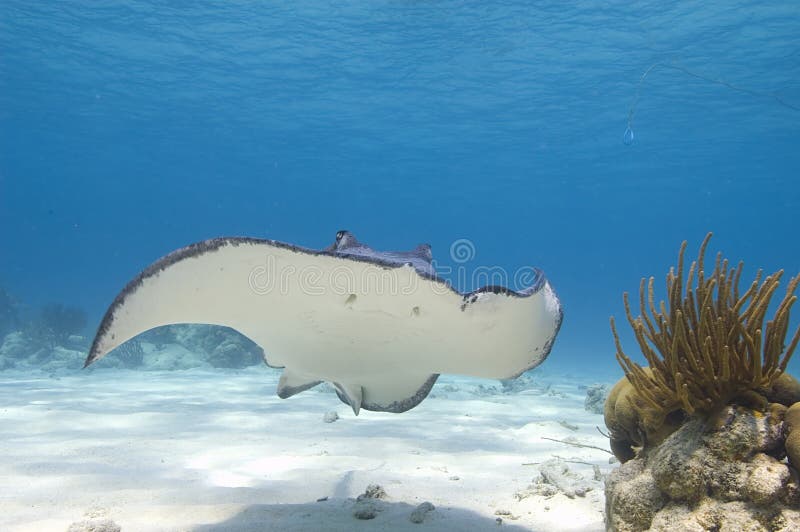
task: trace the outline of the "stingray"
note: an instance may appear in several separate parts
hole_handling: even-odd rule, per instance
[[[377,251],[358,241],[350,231],[339,231],[332,245],[320,251],[273,240],[242,237],[217,238],[196,243],[170,253],[140,272],[116,297],[102,319],[84,366],[95,362],[126,341],[157,326],[192,323],[227,326],[252,339],[263,351],[267,366],[283,369],[276,392],[284,399],[327,381],[333,385],[340,399],[358,414],[360,409],[400,413],[415,407],[426,397],[441,372],[494,379],[513,379],[547,359],[564,316],[557,296],[541,271],[531,267],[531,285],[519,291],[493,284],[463,294],[436,275],[430,245],[422,244],[410,251],[396,252]]]

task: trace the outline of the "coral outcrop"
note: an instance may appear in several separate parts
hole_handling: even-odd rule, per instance
[[[759,271],[747,290],[740,294],[739,287],[743,263],[734,268],[718,253],[712,273],[706,276],[704,256],[711,235],[709,232],[701,245],[697,260],[691,263],[684,286],[684,258],[686,242],[680,248],[677,267],[671,268],[667,276],[667,300],[656,303],[654,293],[654,278],[642,279],[639,299],[640,315],[634,319],[627,293],[624,297],[626,316],[649,367],[641,367],[623,352],[613,317],[611,323],[617,352],[616,357],[625,372],[625,381],[618,383],[610,395],[605,412],[613,446],[620,448],[621,460],[630,459],[633,447],[657,444],[688,416],[709,414],[730,403],[746,404],[762,410],[780,393],[787,391],[780,401],[787,406],[799,400],[800,384],[782,376],[800,338],[800,327],[796,330],[788,346],[785,342],[789,326],[790,310],[797,298],[794,293],[800,281],[800,275],[790,280],[784,297],[778,305],[773,318],[764,323],[770,302],[783,274],[779,271],[766,277]]]
[[[763,278],[761,270],[746,290],[739,292],[743,263],[734,268],[718,253],[712,273],[705,272],[704,256],[711,234],[703,240],[697,260],[691,263],[684,283],[684,257],[686,242],[681,245],[677,266],[667,273],[667,300],[655,302],[653,278],[640,284],[639,316],[634,317],[626,293],[624,297],[626,315],[648,366],[640,366],[624,353],[613,318],[611,322],[618,359],[626,375],[610,391],[604,410],[612,450],[624,465],[610,475],[606,485],[607,525],[610,530],[800,530],[800,492],[797,469],[800,464],[800,382],[784,372],[800,338],[800,327],[786,343],[790,313],[800,276],[792,278],[771,319],[766,319],[770,303],[783,275],[783,270]]]
[[[631,531],[714,530],[785,531],[800,530],[800,491],[796,472],[782,459],[784,455],[785,406],[775,404],[764,414],[747,407],[728,405],[710,417],[693,416],[661,443],[612,472],[606,482],[606,519],[608,529],[621,532]]]
[[[142,335],[142,339],[151,342],[158,348],[168,344],[179,344],[194,353],[200,353],[205,356],[201,357],[213,367],[236,368],[242,368],[263,363],[264,359],[263,350],[249,339],[234,330],[227,327],[199,324],[184,324],[160,327]]]
[[[800,471],[800,402],[797,402],[787,410],[785,417],[785,424],[786,438],[785,445],[786,453],[790,463],[794,466],[795,469]]]

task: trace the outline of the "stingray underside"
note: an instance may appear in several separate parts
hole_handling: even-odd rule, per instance
[[[422,402],[441,372],[500,379],[514,377],[545,360],[562,320],[558,298],[541,275],[535,285],[522,293],[493,287],[462,295],[426,271],[402,260],[338,253],[334,250],[317,251],[269,240],[242,238],[221,238],[198,243],[179,250],[154,263],[128,284],[111,305],[101,323],[85,365],[94,362],[124,342],[149,329],[169,324],[198,323],[228,326],[250,338],[264,350],[267,365],[284,369],[278,387],[279,397],[288,397],[326,381],[333,384],[340,398],[358,413],[359,409],[404,412]]]

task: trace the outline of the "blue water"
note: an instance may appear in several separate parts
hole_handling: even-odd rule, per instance
[[[714,231],[711,250],[746,263],[748,277],[759,267],[800,272],[796,217],[800,203],[800,9],[798,2],[608,2],[604,7],[592,2],[280,2],[40,2],[4,0],[0,14],[0,283],[32,307],[57,300],[88,309],[92,329],[123,284],[154,259],[186,243],[222,235],[251,235],[318,247],[330,244],[337,229],[348,228],[374,247],[401,250],[428,241],[441,264],[451,264],[450,245],[459,238],[470,239],[477,253],[468,266],[543,267],[563,301],[566,318],[550,363],[617,370],[607,318],[622,315],[621,292],[636,290],[642,275],[663,279],[685,238],[692,258],[706,231]],[[622,141],[636,97],[631,146]],[[626,332],[628,351],[636,351]]]

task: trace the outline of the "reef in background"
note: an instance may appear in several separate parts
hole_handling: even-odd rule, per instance
[[[152,343],[154,353],[163,352],[170,345],[176,345],[191,354],[195,354],[204,364],[219,368],[242,368],[264,363],[264,354],[262,349],[248,338],[230,328],[210,325],[194,324],[182,324],[156,328],[140,336],[140,341]],[[167,353],[148,361],[150,366],[158,365],[160,369],[173,369]],[[191,357],[185,362],[191,364]],[[125,347],[124,343],[119,349]]]
[[[0,370],[8,369],[52,371],[78,370],[82,368],[89,348],[86,332],[87,316],[82,309],[70,305],[55,303],[46,305],[36,312],[25,312],[26,306],[0,286]],[[201,367],[242,368],[263,363],[263,351],[249,339],[230,328],[207,325],[186,324],[162,327],[148,332],[120,346],[116,356],[105,358],[97,367],[159,370]]]

